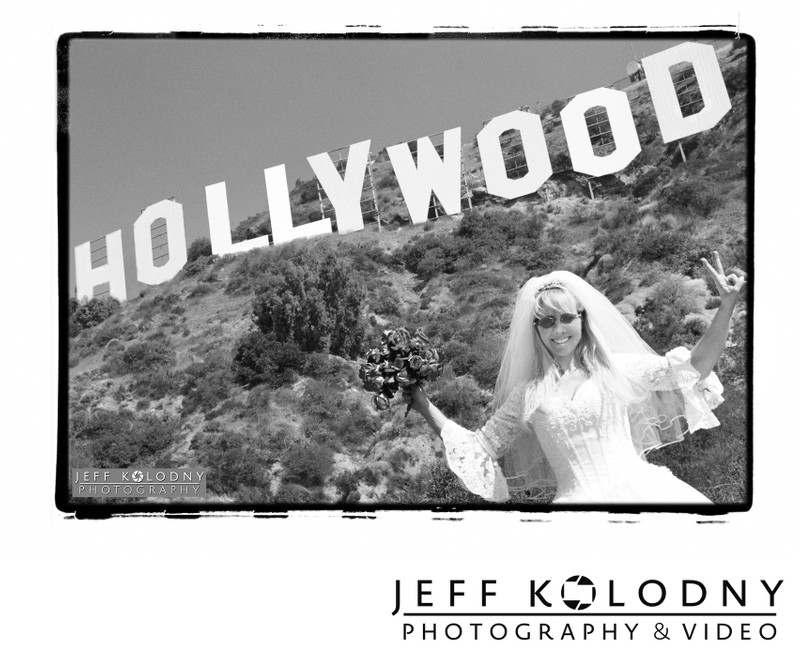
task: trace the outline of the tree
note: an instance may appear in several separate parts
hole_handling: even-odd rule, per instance
[[[644,304],[636,309],[636,319],[634,327],[645,341],[658,353],[663,353],[684,342],[693,342],[696,337],[684,326],[684,317],[690,313],[697,313],[703,306],[702,299],[707,293],[707,289],[701,280],[701,285],[685,284],[680,276],[671,276],[656,285]]]
[[[298,251],[293,258],[278,262],[257,294],[253,304],[254,321],[259,330],[280,342],[293,342],[304,351],[326,351],[337,355],[354,357],[359,353],[364,333],[362,306],[364,293],[351,268],[342,262],[329,248],[325,249]]]
[[[90,328],[101,323],[117,311],[120,307],[120,303],[115,297],[107,297],[103,298],[95,297],[84,303],[75,302],[70,299],[70,324],[74,323],[82,329]]]
[[[192,262],[203,256],[210,256],[212,253],[212,246],[209,238],[205,237],[201,237],[192,242],[187,251],[187,261]]]
[[[273,387],[279,387],[294,380],[298,371],[302,370],[305,360],[304,355],[293,342],[285,343],[279,342],[273,338],[258,331],[254,331],[245,335],[238,343],[235,350],[233,371],[235,377],[238,382],[248,386],[253,386],[265,383]]]

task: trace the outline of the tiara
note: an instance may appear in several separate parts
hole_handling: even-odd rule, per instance
[[[565,286],[560,281],[556,280],[552,280],[542,285],[537,291],[537,295],[547,290],[552,289],[564,289]]]

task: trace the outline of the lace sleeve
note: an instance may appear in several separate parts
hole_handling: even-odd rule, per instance
[[[473,432],[465,429],[452,421],[448,421],[444,426],[441,433],[448,465],[468,490],[490,501],[504,501],[509,499],[508,486],[497,461],[517,439],[523,429],[521,421],[524,398],[524,387],[520,386],[486,424],[483,428]]]
[[[632,377],[647,390],[656,391],[679,390],[683,400],[689,430],[693,433],[696,429],[717,427],[719,422],[711,411],[724,401],[722,396],[723,386],[714,372],[701,381],[699,373],[691,363],[691,353],[684,347],[679,347],[670,351],[663,357],[656,355],[621,355],[619,362]]]

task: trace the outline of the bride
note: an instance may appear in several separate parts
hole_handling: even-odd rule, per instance
[[[685,417],[690,431],[719,425],[711,410],[721,402],[722,385],[712,371],[725,346],[733,310],[745,279],[733,274],[725,275],[718,252],[714,252],[716,269],[702,259],[719,292],[721,303],[706,333],[691,352],[680,346],[662,357],[655,354],[605,296],[571,272],[556,272],[529,280],[519,291],[494,395],[495,413],[483,428],[471,433],[446,418],[418,386],[404,391],[405,400],[423,416],[444,442],[448,465],[470,491],[492,502],[509,500],[509,491],[534,491],[556,486],[555,504],[618,503],[707,504],[711,501],[665,468],[646,463],[645,452],[682,438],[681,417]]]

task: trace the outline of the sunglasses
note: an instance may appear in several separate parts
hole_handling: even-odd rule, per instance
[[[556,317],[552,316],[546,316],[541,318],[534,318],[534,325],[536,325],[546,329],[552,328],[556,323]],[[561,324],[569,324],[581,317],[583,313],[579,312],[578,314],[566,313],[562,313],[559,317]]]

